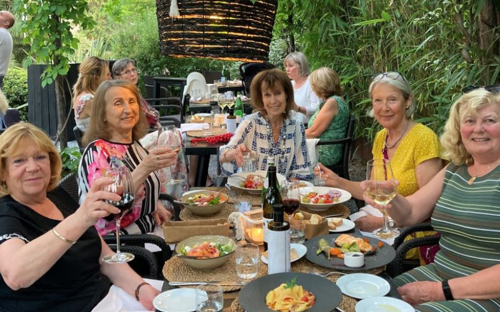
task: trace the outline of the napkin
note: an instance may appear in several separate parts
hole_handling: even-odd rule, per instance
[[[209,127],[208,123],[184,123],[182,124],[181,125],[181,132],[196,131],[204,130],[205,129],[209,129]]]
[[[319,148],[317,145],[317,144],[319,141],[319,139],[306,139],[307,149],[310,162],[312,166],[313,166],[318,163],[318,156]]]
[[[113,285],[110,289],[107,295],[98,304],[91,312],[143,312],[147,311],[135,298],[124,291],[124,290],[117,286]],[[155,288],[161,291],[164,281],[147,279],[143,279],[150,284]]]
[[[354,213],[349,216],[349,218],[353,221],[354,221],[358,219],[367,215],[370,215],[378,217],[383,217],[382,211],[381,213],[379,209],[377,209],[370,205],[365,205],[367,206],[362,207],[359,212]],[[383,239],[377,237],[371,232],[360,231],[363,236],[371,237],[376,238],[385,242],[393,246],[395,238],[391,238]]]

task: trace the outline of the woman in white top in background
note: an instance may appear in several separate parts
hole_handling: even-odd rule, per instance
[[[297,114],[297,119],[307,125],[309,120],[316,110],[320,101],[318,97],[312,89],[309,80],[309,62],[303,53],[299,52],[292,52],[285,58],[284,63],[287,75],[292,81],[295,103],[294,110],[301,114]]]

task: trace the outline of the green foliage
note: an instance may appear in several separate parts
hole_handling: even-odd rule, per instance
[[[462,87],[471,84],[486,85],[498,82],[500,69],[497,38],[484,38],[489,34],[478,30],[479,14],[487,1],[457,0],[392,1],[386,0],[355,0],[351,1],[317,0],[303,1],[289,0],[280,2],[280,7],[286,15],[277,20],[276,29],[289,29],[297,39],[297,44],[307,56],[313,69],[323,66],[331,67],[338,72],[341,77],[346,97],[351,105],[351,111],[359,118],[355,135],[371,138],[379,128],[376,121],[366,115],[371,106],[367,91],[373,74],[386,71],[401,71],[411,84],[417,105],[415,119],[423,122],[439,134],[447,117],[449,107],[460,94]],[[498,33],[498,26],[493,24],[492,34]],[[294,17],[292,26],[287,18],[291,13]],[[293,9],[286,9],[286,3],[293,3]],[[307,22],[307,27],[302,26]]]
[[[82,0],[66,1],[68,0],[49,0],[41,2],[34,0],[14,0],[14,11],[19,15],[23,15],[24,18],[18,18],[18,21],[21,25],[21,30],[26,36],[23,43],[30,44],[31,59],[28,59],[25,63],[26,67],[34,62],[44,63],[48,65],[41,77],[43,88],[46,84],[50,84],[60,75],[65,76],[69,69],[69,62],[68,57],[74,54],[78,44],[71,31],[72,27],[78,26],[83,30],[92,28],[95,24],[94,20],[87,14],[88,6],[87,2]]]
[[[77,173],[79,163],[81,156],[81,155],[80,151],[78,147],[67,147],[61,151],[60,154],[62,161],[62,175],[63,177],[71,173]]]
[[[10,67],[7,75],[4,80],[4,86],[3,91],[8,101],[10,107],[17,108],[20,112],[21,116],[21,120],[27,121],[27,96],[28,98],[27,89],[27,73],[26,69],[18,67]]]

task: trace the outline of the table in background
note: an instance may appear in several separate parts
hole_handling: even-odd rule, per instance
[[[233,85],[219,86],[217,88],[219,93],[224,93],[228,91],[231,91],[235,93],[236,94],[239,92],[243,93],[245,90],[245,89],[242,84],[238,85]]]
[[[209,144],[205,142],[191,143],[190,141],[191,137],[187,136],[185,144],[185,155],[195,155],[199,156],[195,182],[195,186],[199,187],[202,186],[206,186],[206,179],[207,179],[210,160],[210,155],[218,155],[218,151],[220,146],[225,145],[225,143]]]

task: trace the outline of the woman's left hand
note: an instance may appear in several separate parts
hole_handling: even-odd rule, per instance
[[[154,311],[155,309],[153,304],[153,300],[160,292],[156,289],[153,287],[149,285],[145,285],[140,289],[139,296],[139,301],[144,307],[150,311]]]
[[[164,223],[170,220],[172,216],[172,215],[158,200],[157,204],[157,208],[156,211],[153,212],[153,217],[156,223],[161,226]]]
[[[430,302],[441,301],[446,300],[443,293],[441,284],[440,282],[422,281],[417,282],[412,282],[400,287],[397,289],[403,300],[413,306],[421,304],[426,302]]]
[[[372,215],[367,215],[359,218],[354,221],[354,222],[357,228],[363,231],[371,232],[382,227],[383,223],[383,218],[374,216]]]

